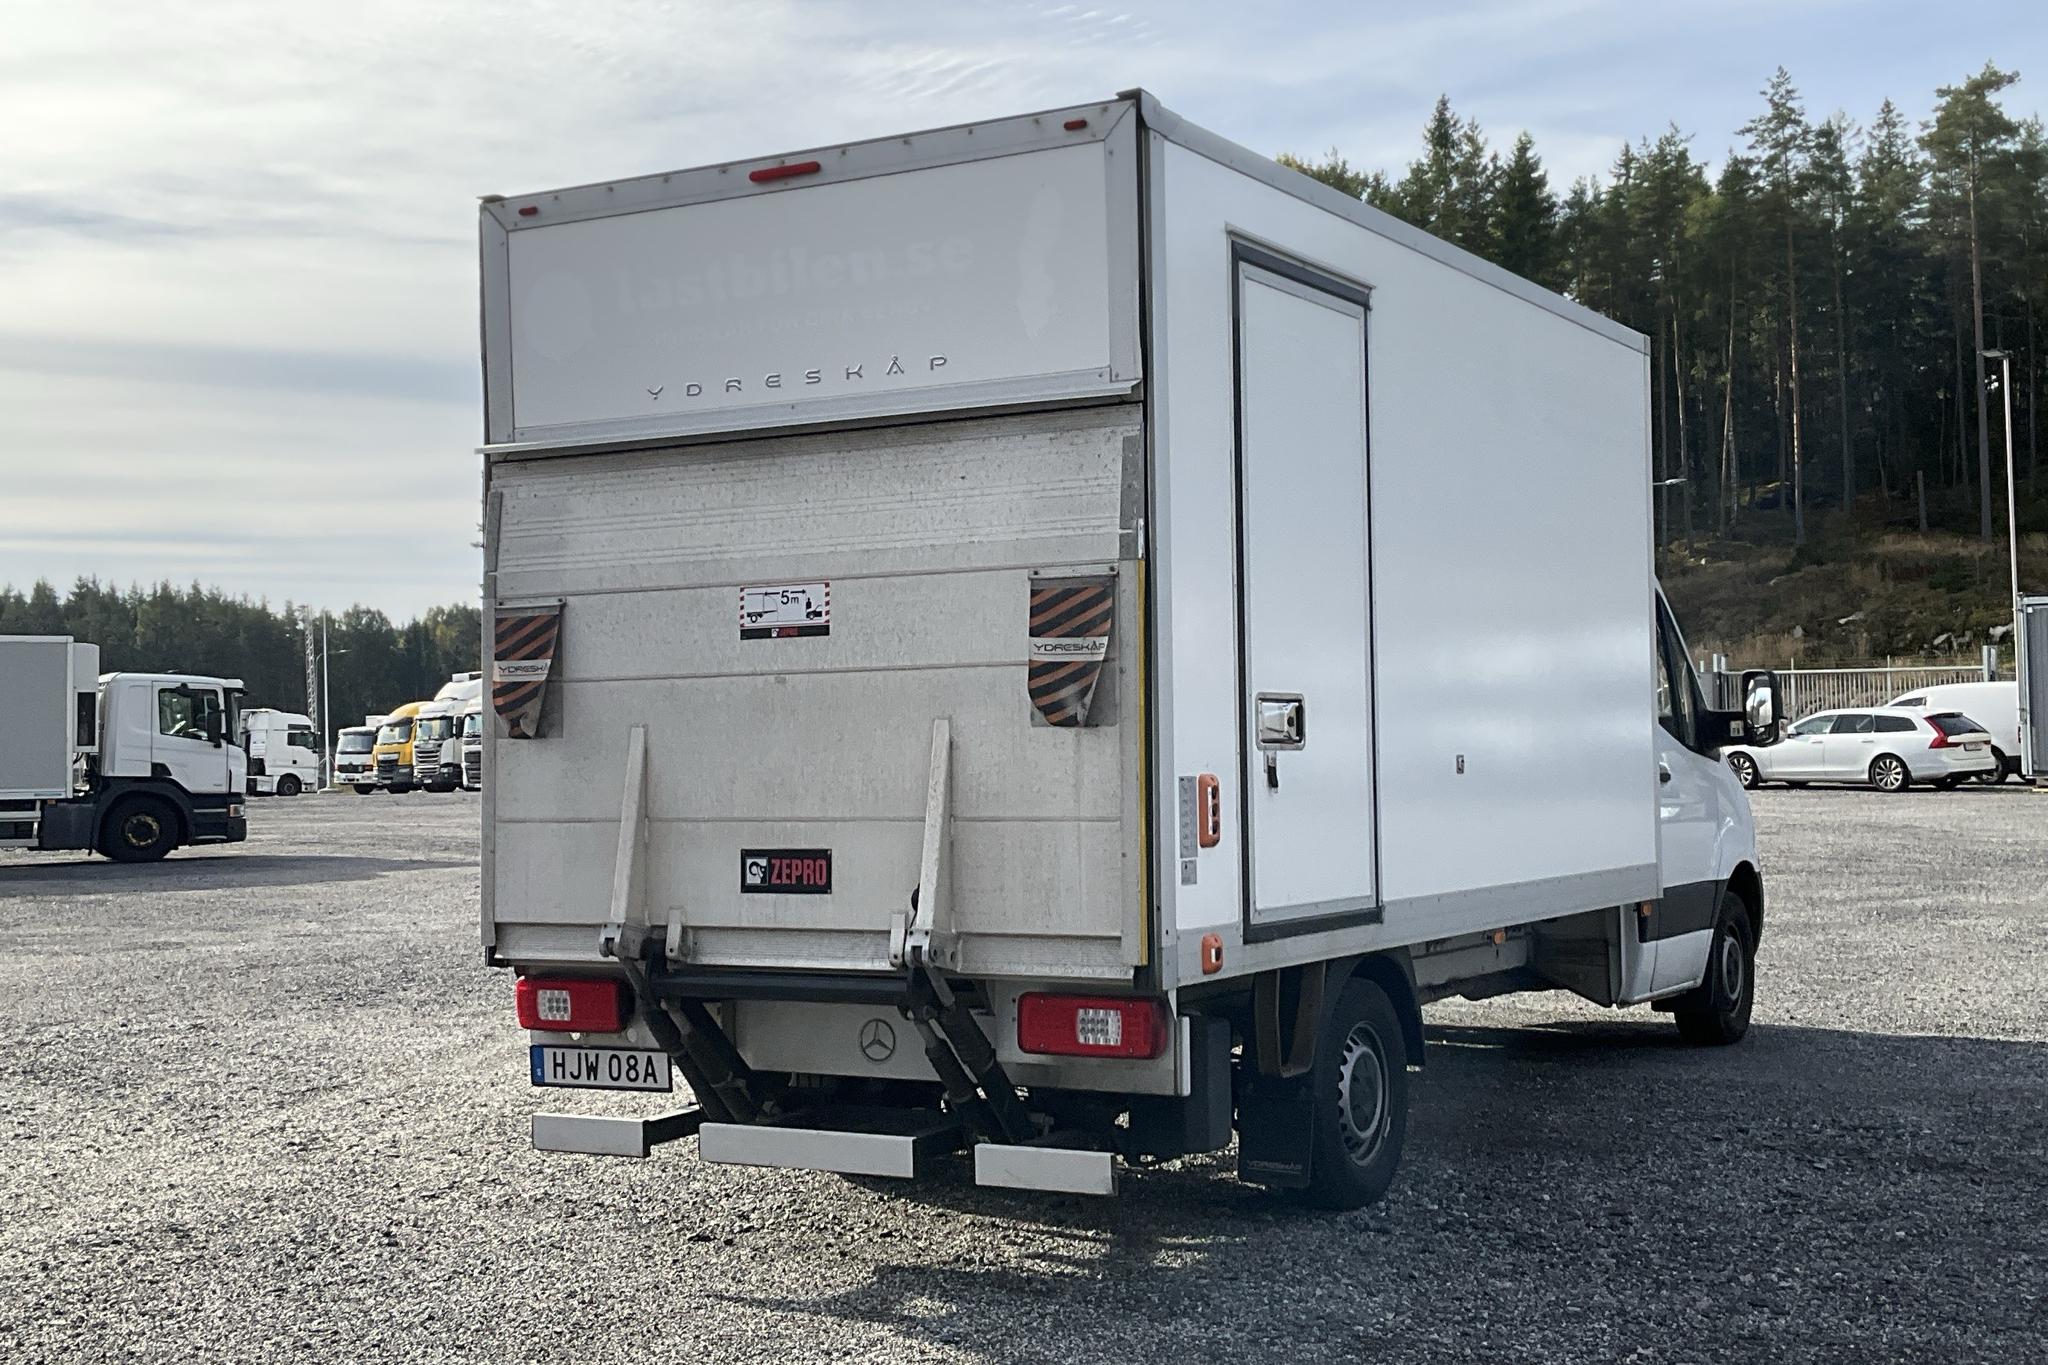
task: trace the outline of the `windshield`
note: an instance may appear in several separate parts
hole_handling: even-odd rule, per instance
[[[377,744],[404,744],[411,741],[413,722],[409,719],[385,724],[377,733]]]
[[[481,738],[481,713],[469,713],[462,718],[461,729],[461,735],[465,738]]]
[[[453,734],[454,718],[446,716],[419,719],[416,723],[415,742],[429,742],[446,739]]]
[[[373,747],[375,736],[367,731],[343,732],[339,738],[337,753],[348,754],[369,752]]]

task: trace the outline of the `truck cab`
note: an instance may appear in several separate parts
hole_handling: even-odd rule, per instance
[[[320,785],[319,739],[310,716],[257,707],[242,713],[238,740],[248,759],[247,793],[294,796]]]
[[[337,733],[333,780],[335,784],[352,786],[358,794],[369,794],[377,790],[373,756],[378,729],[383,717],[367,717],[364,725],[343,728]]]
[[[0,637],[0,692],[9,702],[0,712],[0,846],[50,851],[93,850],[124,863],[154,861],[183,845],[244,840],[247,758],[235,741],[242,684],[238,679],[179,674],[113,673],[97,676],[98,646],[50,637]]]
[[[409,702],[395,709],[384,718],[378,730],[372,752],[372,765],[377,784],[394,792],[410,791],[414,786],[415,718],[427,702]]]
[[[462,742],[458,732],[462,709],[480,695],[480,673],[458,673],[440,688],[432,702],[423,704],[415,718],[413,778],[415,784],[430,791],[445,792],[457,790],[463,785]]]
[[[467,703],[459,718],[458,733],[462,753],[463,785],[468,790],[481,790],[482,780],[483,726],[482,703],[480,699]]]

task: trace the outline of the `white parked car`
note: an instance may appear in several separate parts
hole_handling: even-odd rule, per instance
[[[1920,781],[1946,790],[1967,779],[1987,777],[1998,770],[1989,732],[1959,711],[1919,712],[1898,707],[1823,711],[1792,724],[1781,743],[1767,747],[1727,745],[1723,756],[1745,787],[1753,788],[1767,781],[1799,786],[1811,782],[1866,784],[1885,792],[1899,792]]]
[[[1986,681],[1940,684],[1914,690],[1888,702],[1887,707],[1929,712],[1957,711],[1971,718],[1990,733],[1993,755],[1999,760],[1999,768],[1981,780],[1996,783],[2021,772],[2021,756],[2024,750],[2020,733],[2018,683],[2013,681]]]

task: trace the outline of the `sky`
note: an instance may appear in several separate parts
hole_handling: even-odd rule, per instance
[[[1865,120],[1888,95],[1917,120],[1945,85],[1992,61],[2025,77],[2007,98],[2016,114],[2048,110],[2048,4],[1989,0],[1963,11],[1918,0],[1482,0],[1130,4],[797,0],[400,0],[313,7],[225,0],[0,0],[0,429],[0,583],[196,581],[279,604],[371,605],[399,618],[476,595],[479,418],[475,200],[1079,103],[1140,84],[1192,121],[1264,153],[1342,151],[1355,165],[1399,171],[1440,92],[1502,147],[1528,129],[1560,192],[1577,176],[1602,173],[1621,144],[1678,125],[1710,159],[1730,145],[1775,66],[1790,68],[1815,117],[1840,109]]]

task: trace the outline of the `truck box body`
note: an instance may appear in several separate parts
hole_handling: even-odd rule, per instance
[[[96,747],[99,647],[62,636],[0,636],[0,730],[0,801],[23,803],[68,798],[80,780],[74,766],[78,753]]]
[[[509,963],[597,963],[599,928],[616,915],[666,929],[697,967],[887,972],[890,923],[918,884],[934,719],[950,720],[950,918],[964,975],[1158,988],[1641,900],[1658,895],[1646,352],[1641,337],[1132,98],[1004,122],[486,204],[483,226],[487,407],[487,607],[559,606],[559,632],[536,739],[489,727],[485,943]],[[1108,641],[1083,725],[1051,724],[1031,688],[1061,667],[1033,637],[1034,607],[1105,593]],[[645,842],[623,905],[620,824],[636,726],[643,735]],[[826,851],[830,888],[749,886],[747,857]],[[750,632],[746,613],[766,589],[809,592],[821,619]],[[1296,695],[1300,747],[1259,745],[1259,696],[1282,714]],[[1215,842],[1198,837],[1204,775],[1221,797]]]

